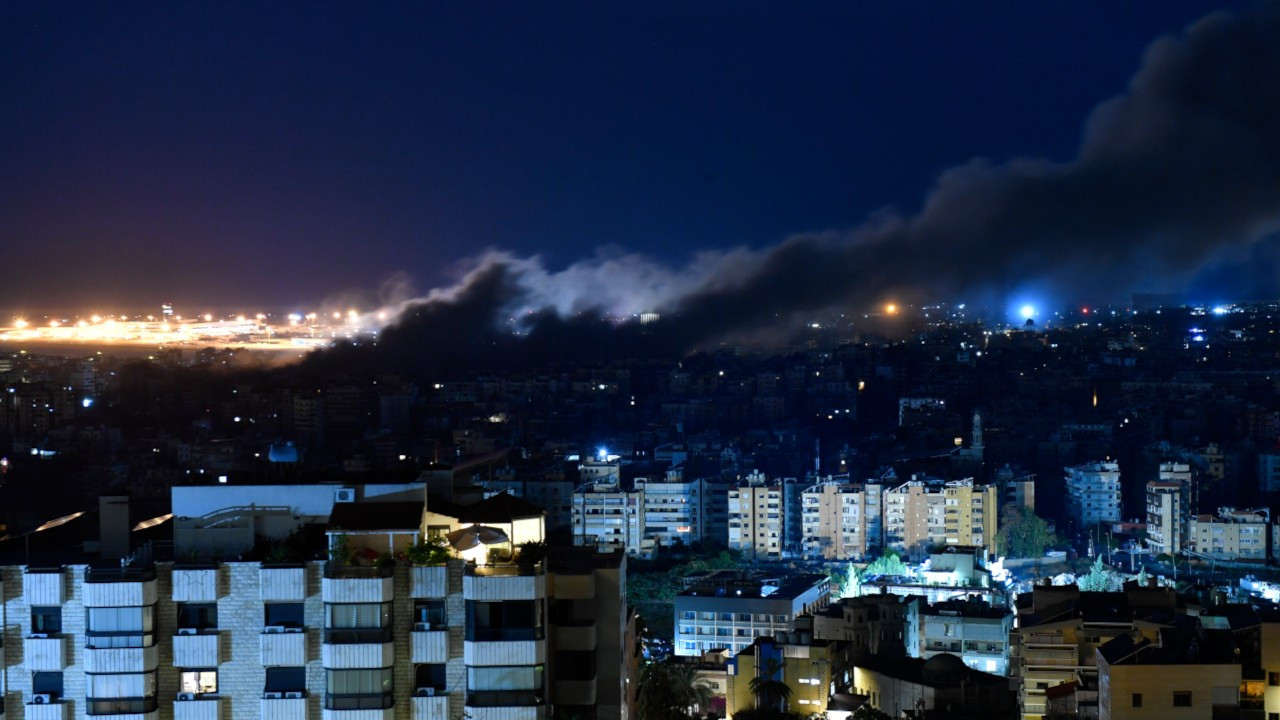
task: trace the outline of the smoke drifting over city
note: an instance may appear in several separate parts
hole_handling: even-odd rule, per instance
[[[1133,290],[1175,290],[1204,268],[1274,233],[1280,220],[1280,14],[1280,4],[1268,3],[1250,15],[1211,14],[1181,34],[1151,44],[1127,91],[1097,107],[1086,121],[1078,157],[1065,162],[1023,157],[999,163],[980,158],[942,173],[917,214],[882,213],[855,230],[796,235],[769,249],[699,254],[684,268],[671,268],[637,255],[613,250],[552,273],[537,260],[494,251],[481,256],[457,285],[404,304],[400,319],[384,332],[377,348],[343,348],[311,362],[402,357],[415,368],[444,372],[454,367],[545,363],[566,354],[583,358],[684,352],[725,337],[784,323],[797,315],[840,306],[859,310],[891,300],[998,297],[1032,285],[1062,297],[1122,300]],[[650,325],[606,321],[647,311],[662,313],[661,322]]]

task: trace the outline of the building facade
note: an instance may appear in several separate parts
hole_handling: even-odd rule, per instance
[[[817,560],[864,560],[879,553],[883,545],[882,503],[882,486],[874,483],[850,483],[846,481],[829,480],[807,488],[802,495],[802,552],[805,558]]]
[[[1083,531],[1102,523],[1118,522],[1121,517],[1120,469],[1118,464],[1113,462],[1093,462],[1065,469],[1067,515],[1077,523],[1077,530]]]
[[[780,480],[769,480],[764,474],[756,471],[728,492],[728,546],[743,553],[749,559],[769,560],[776,561],[781,560],[785,541],[784,487]]]
[[[723,649],[735,654],[750,645],[757,637],[772,636],[792,631],[796,617],[823,609],[830,601],[830,581],[826,575],[801,575],[777,579],[756,578],[739,571],[719,571],[692,576],[686,579],[686,588],[674,599],[675,652],[676,656],[697,657],[708,651]]]

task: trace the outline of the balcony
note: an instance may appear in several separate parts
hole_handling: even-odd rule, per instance
[[[469,720],[545,720],[548,716],[547,707],[540,693],[529,691],[471,691],[467,696],[465,714]]]
[[[173,645],[173,664],[178,667],[191,668],[210,668],[215,667],[221,663],[220,648],[220,635],[216,633],[192,634],[180,633],[172,637]]]
[[[219,720],[222,702],[218,697],[198,696],[194,699],[176,701],[173,706],[174,712],[174,720]]]
[[[448,659],[448,637],[449,633],[447,629],[439,630],[416,630],[411,633],[411,662],[433,664],[446,663]]]
[[[595,649],[597,644],[596,624],[592,621],[579,624],[567,625],[559,625],[555,627],[555,649],[562,651],[582,651]]]
[[[296,631],[278,632],[265,632],[260,635],[260,645],[261,663],[264,667],[277,666],[301,666],[307,663],[307,645],[306,634],[300,627]]]
[[[496,601],[538,599],[546,597],[546,580],[542,563],[534,565],[488,565],[484,566],[468,565],[463,580],[463,593],[466,600]]]
[[[259,571],[260,585],[260,598],[266,602],[301,602],[307,597],[306,566],[300,565],[263,565]]]
[[[394,570],[393,566],[373,567],[349,566],[329,562],[325,564],[324,575],[322,583],[322,600],[328,603],[354,603],[387,602],[394,598],[393,580]]]
[[[84,671],[90,673],[133,673],[148,672],[156,669],[158,662],[158,646],[152,645],[147,647],[101,648],[85,647],[84,652]]]
[[[27,568],[23,578],[23,599],[29,606],[43,606],[50,607],[62,605],[66,602],[65,575],[62,568]]]
[[[547,654],[545,640],[531,640],[523,641],[464,641],[464,664],[474,666],[527,665],[545,664]]]
[[[334,669],[363,668],[381,668],[390,667],[395,664],[394,644],[388,639],[384,642],[370,642],[343,644],[326,643],[322,645],[322,664],[325,668]]]
[[[60,635],[56,635],[52,637],[28,637],[23,640],[25,664],[28,671],[61,671],[67,667],[67,656],[66,647],[68,640]]]
[[[219,596],[218,570],[216,565],[202,565],[198,566],[188,565],[174,568],[172,572],[172,599],[176,602],[190,602],[209,603],[216,602]]]
[[[87,568],[84,575],[83,596],[84,607],[132,607],[154,605],[157,600],[155,568]]]
[[[433,696],[415,696],[412,700],[412,709],[411,720],[449,720],[449,697],[445,695],[435,695]]]
[[[448,594],[448,567],[443,565],[437,566],[414,566],[410,568],[411,580],[411,598],[445,598]]]
[[[25,716],[28,720],[64,720],[69,716],[70,704],[58,701],[50,703],[35,704],[29,702],[24,706]]]
[[[296,693],[298,697],[284,697],[284,693],[267,693],[260,702],[260,720],[307,720],[307,698],[301,693]]]
[[[86,714],[91,716],[100,715],[112,715],[114,720],[155,720],[158,716],[158,704],[155,697],[137,697],[135,698],[87,698],[85,703]]]
[[[394,699],[390,693],[362,695],[345,695],[325,694],[324,699],[324,717],[336,720],[367,720],[380,719],[392,720],[394,716]]]

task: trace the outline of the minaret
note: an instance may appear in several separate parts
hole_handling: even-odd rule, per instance
[[[975,409],[972,424],[971,450],[974,456],[981,462],[983,453],[983,439],[981,415],[979,411]]]

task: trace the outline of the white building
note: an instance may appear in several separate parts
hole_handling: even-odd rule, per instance
[[[728,492],[729,525],[728,532],[728,547],[743,552],[749,559],[781,560],[785,535],[784,487],[779,479],[770,480],[762,473],[755,471]]]
[[[1121,518],[1120,468],[1116,462],[1093,462],[1065,469],[1067,514],[1077,523],[1077,530],[1084,531],[1101,523],[1118,522]]]

